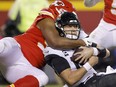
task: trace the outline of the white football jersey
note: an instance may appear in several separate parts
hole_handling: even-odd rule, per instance
[[[77,69],[76,66],[72,60],[71,62],[71,58],[74,52],[74,50],[73,49],[69,50],[60,50],[54,49],[50,47],[46,47],[44,50],[44,54],[45,58],[46,56],[54,54],[59,56],[65,59],[66,59],[70,66],[72,70],[76,70]],[[88,71],[83,77],[76,85],[77,85],[82,82],[86,82],[87,79],[93,76],[94,71],[92,70],[94,69],[92,69]],[[83,38],[87,37],[87,34],[82,30],[80,31],[80,35],[79,39],[83,39]],[[80,67],[81,67],[81,66],[80,65]],[[75,86],[74,85],[74,87],[75,87]]]

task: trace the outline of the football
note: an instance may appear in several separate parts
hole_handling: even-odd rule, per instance
[[[80,48],[81,49],[78,48],[76,49],[75,50],[71,58],[71,62],[72,61],[76,63],[79,63],[80,60],[76,61],[74,60],[80,56],[80,54],[73,55],[76,54],[74,53],[80,52],[84,49]]]

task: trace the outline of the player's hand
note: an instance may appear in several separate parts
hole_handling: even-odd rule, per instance
[[[75,55],[81,55],[79,57],[74,60],[77,61],[79,60],[79,63],[86,63],[93,54],[93,48],[91,47],[81,47],[78,49],[83,49],[83,50],[74,54]]]
[[[96,56],[92,56],[91,58],[90,56],[88,63],[92,66],[96,65],[98,62],[98,57]]]
[[[97,47],[97,44],[93,42],[92,42],[90,38],[83,38],[85,39],[81,39],[85,42],[86,46],[94,47]]]

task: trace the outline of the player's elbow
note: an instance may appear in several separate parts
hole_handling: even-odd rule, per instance
[[[49,46],[55,49],[59,48],[58,47],[58,43],[54,42],[53,41],[50,45],[49,43]]]
[[[58,39],[53,39],[55,40],[51,40],[48,44],[49,46],[55,49],[64,49],[65,47],[65,43],[64,45],[62,41]]]
[[[60,44],[62,44],[57,40],[51,40],[48,44],[49,46],[55,49],[59,49],[60,48]]]

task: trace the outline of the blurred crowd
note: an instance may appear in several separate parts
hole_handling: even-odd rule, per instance
[[[29,0],[31,1],[25,0],[15,0],[13,5],[10,9],[8,13],[8,18],[5,23],[5,24],[1,26],[1,36],[5,37],[10,36],[14,36],[25,32],[31,25],[41,9],[44,8],[45,8],[49,6],[49,2],[46,0],[42,0],[41,2],[38,0]]]

